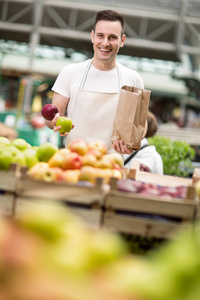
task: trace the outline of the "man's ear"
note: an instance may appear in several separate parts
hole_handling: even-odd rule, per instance
[[[126,36],[124,34],[123,37],[122,36],[120,47],[122,48],[125,42]]]
[[[94,34],[94,30],[92,30],[91,33],[91,40],[93,44]]]

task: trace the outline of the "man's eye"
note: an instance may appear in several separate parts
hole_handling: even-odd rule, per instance
[[[97,37],[102,38],[104,36],[102,34],[98,34]]]
[[[117,39],[117,37],[115,36],[111,36],[110,39],[113,40]]]

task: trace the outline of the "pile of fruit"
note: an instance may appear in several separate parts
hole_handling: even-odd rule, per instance
[[[142,195],[149,195],[162,197],[173,198],[185,199],[187,195],[187,193],[188,187],[183,185],[175,186],[177,187],[166,186],[162,186],[155,184],[151,183],[147,183],[139,181],[136,181],[132,179],[126,178],[128,179],[119,180],[117,183],[117,189],[120,191],[136,193],[138,193]]]
[[[49,182],[54,181],[65,181],[71,183],[76,183],[82,181],[86,181],[92,184],[96,183],[96,178],[102,178],[107,185],[111,177],[122,178],[121,171],[120,171],[123,164],[123,159],[121,155],[116,153],[108,154],[105,144],[99,140],[88,143],[81,139],[78,139],[71,142],[67,148],[61,149],[56,149],[49,142],[39,146],[37,150],[37,156],[40,161],[29,169],[27,174],[32,178]]]
[[[178,232],[174,240],[166,243],[156,251],[149,253],[146,257],[131,255],[127,246],[118,234],[89,228],[59,203],[47,203],[41,201],[22,213],[15,219],[4,219],[0,216],[0,298],[8,300],[44,300],[48,299],[59,300],[63,299],[84,300],[90,299],[95,300],[170,300],[199,300],[200,290],[200,239],[198,227],[193,226]]]
[[[0,137],[0,170],[7,170],[9,169],[11,164],[16,164],[20,166],[20,167],[25,166],[28,168],[30,168],[35,164],[39,162],[39,157],[38,159],[37,151],[38,147],[33,147],[23,139],[19,138],[16,138],[11,142],[8,138],[4,137]],[[57,147],[54,146],[54,149],[57,150]]]
[[[115,177],[118,179],[122,179],[121,168],[123,165],[123,159],[121,155],[117,153],[108,154],[105,144],[99,140],[91,142],[87,144],[84,140],[80,139],[72,141],[68,147],[68,148],[61,149],[49,142],[42,144],[39,146],[32,146],[23,139],[19,138],[14,139],[11,143],[6,137],[0,137],[0,170],[8,170],[11,164],[17,164],[21,167],[27,167],[28,171],[27,174],[34,179],[48,181],[64,181],[72,183],[76,183],[79,181],[86,181],[92,184],[96,183],[96,178],[102,178],[105,183],[109,183],[111,177]]]

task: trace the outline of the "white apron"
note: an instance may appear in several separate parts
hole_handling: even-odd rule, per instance
[[[107,153],[115,152],[112,146],[111,139],[114,119],[119,97],[119,92],[115,93],[94,92],[92,91],[84,90],[84,86],[92,61],[91,59],[87,66],[82,79],[74,104],[70,118],[75,126],[67,136],[66,141],[66,148],[72,140],[77,139],[83,139],[88,143],[95,140],[100,140],[104,142],[107,148]],[[121,79],[119,67],[117,66],[119,86],[119,91],[121,87]]]

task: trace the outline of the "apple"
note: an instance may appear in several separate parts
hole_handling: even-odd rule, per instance
[[[0,156],[0,170],[8,170],[10,166],[10,165],[12,162],[12,157],[11,153],[6,150],[8,149],[2,150],[4,149],[1,149]]]
[[[118,153],[113,153],[115,152],[107,154],[106,155],[106,156],[113,159],[115,163],[119,165],[121,167],[125,166],[124,165],[124,161],[122,155]]]
[[[103,141],[99,140],[96,140],[88,143],[88,147],[89,151],[91,149],[96,149],[100,151],[103,155],[107,153],[107,149],[105,143]]]
[[[48,163],[50,167],[58,167],[62,168],[64,160],[64,159],[71,151],[69,149],[63,148],[61,149],[60,149],[49,159]]]
[[[74,140],[71,142],[70,143],[68,146],[68,148],[70,151],[78,153],[78,154],[83,156],[84,155],[87,153],[88,149],[87,143],[83,140],[81,139],[78,139]]]
[[[38,180],[42,180],[48,182],[56,181],[60,180],[62,174],[62,170],[59,168],[53,168],[49,167],[48,163],[44,162],[40,162],[36,164],[28,170],[27,175],[34,179]]]
[[[48,170],[49,168],[49,167],[48,163],[44,162],[40,162],[38,163],[33,166],[28,170],[27,175],[31,177],[32,178],[36,179],[41,180],[43,179],[44,171]]]
[[[47,120],[52,120],[58,112],[59,112],[57,107],[55,105],[51,104],[47,104],[45,105],[44,105],[41,111],[42,116]]]
[[[12,141],[12,145],[13,145],[18,148],[18,149],[22,151],[26,149],[31,147],[32,146],[23,139],[21,138],[17,138]]]
[[[97,169],[91,166],[84,166],[80,169],[80,173],[79,180],[82,181],[88,181],[92,183],[95,183],[96,181],[97,174],[96,170]]]
[[[101,159],[97,160],[96,166],[99,168],[108,169],[113,169],[115,165],[114,161],[111,159],[105,156],[104,158],[104,155]]]
[[[12,155],[12,163],[14,164],[18,164],[20,166],[26,166],[26,160],[23,152],[19,151],[20,152],[14,153]]]
[[[114,177],[118,179],[118,180],[122,180],[122,172],[121,174],[120,170],[115,169],[111,170],[112,172],[111,177]]]
[[[79,181],[80,171],[81,170],[76,169],[72,170],[66,170],[62,171],[61,178],[59,179],[65,181],[69,183],[73,183],[75,184]]]
[[[0,137],[0,145],[10,145],[11,143],[11,142],[8,138],[1,136]]]
[[[62,179],[62,175],[63,171],[61,168],[57,167],[49,167],[44,173],[43,180],[49,182],[54,181],[58,181]]]
[[[85,154],[85,155],[81,157],[82,165],[84,165],[82,166],[87,165],[95,167],[97,166],[97,160],[96,156],[95,156],[92,154],[89,153]]]
[[[95,181],[95,183],[97,178],[101,178],[103,179],[103,183],[105,184],[109,184],[111,176],[112,176],[112,171],[113,170],[109,169],[96,168],[95,172],[96,176]]]
[[[49,159],[58,151],[58,147],[49,142],[42,144],[38,146],[37,152],[37,156],[39,160],[39,161],[48,162]]]
[[[37,150],[34,150],[34,148],[27,148],[29,149],[25,149],[23,153],[24,153],[24,156],[26,161],[26,165],[29,170],[33,165],[34,165],[39,162],[39,160],[37,156]]]
[[[89,149],[87,153],[88,154],[92,154],[93,155],[98,159],[102,158],[103,155],[101,151],[97,149]]]
[[[64,117],[59,117],[56,122],[56,126],[59,127],[57,126],[61,126],[61,129],[58,131],[62,134],[64,134],[66,132],[70,133],[69,132],[71,131],[72,127],[72,120],[70,118],[66,117],[62,116]]]
[[[74,152],[70,152],[69,154],[65,156],[63,162],[62,167],[64,170],[69,169],[80,169],[82,165],[81,158],[79,154]]]

